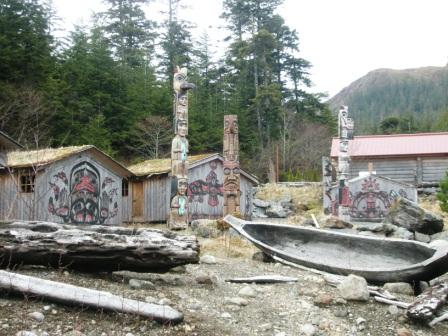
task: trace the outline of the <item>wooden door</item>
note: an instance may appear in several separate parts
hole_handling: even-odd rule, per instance
[[[132,188],[132,216],[133,220],[143,220],[143,203],[144,199],[143,190],[143,183],[142,181],[138,181],[133,183]]]

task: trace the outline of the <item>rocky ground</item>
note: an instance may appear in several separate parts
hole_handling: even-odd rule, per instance
[[[405,315],[404,310],[370,300],[366,302],[347,301],[340,296],[338,289],[327,284],[321,275],[279,264],[252,260],[252,254],[257,251],[250,245],[238,239],[222,236],[214,239],[201,239],[202,256],[209,255],[199,264],[186,265],[166,274],[141,276],[152,282],[129,280],[138,276],[126,274],[86,274],[62,269],[58,270],[41,267],[23,267],[15,271],[20,273],[102,290],[149,302],[168,304],[184,312],[185,322],[175,326],[161,325],[141,317],[89,309],[82,307],[71,307],[44,301],[40,298],[15,296],[0,291],[0,335],[63,335],[80,336],[121,335],[125,336],[140,335],[271,335],[275,336],[298,335],[403,335],[448,335],[448,322],[443,322],[431,328],[411,322]],[[296,277],[298,281],[294,283],[259,285],[235,284],[224,282],[227,278],[274,274]],[[407,294],[397,294],[402,301],[411,302],[414,297]]]

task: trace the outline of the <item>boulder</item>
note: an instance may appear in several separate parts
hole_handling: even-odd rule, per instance
[[[271,204],[266,210],[266,215],[271,218],[286,218],[291,212],[291,211],[284,208],[279,204]]]
[[[253,198],[253,205],[259,208],[268,208],[270,206],[270,202],[255,198],[254,200]]]
[[[442,231],[442,232],[435,234],[431,235],[431,241],[438,240],[444,240],[448,241],[448,231]]]
[[[367,282],[364,278],[356,275],[350,274],[338,285],[338,289],[342,297],[347,300],[362,301],[368,301],[369,297],[369,292]]]
[[[425,210],[416,203],[403,198],[398,198],[391,207],[384,221],[386,223],[390,223],[397,226],[405,228],[413,232],[417,232],[430,235],[443,231],[443,219],[431,212]]]
[[[341,229],[352,228],[353,226],[354,225],[350,223],[342,220],[335,216],[326,216],[319,221],[323,227],[337,229]]]
[[[191,227],[193,231],[196,235],[201,237],[204,238],[215,238],[219,236],[220,232],[217,227],[217,223],[215,220],[203,219],[196,219],[198,220],[193,220],[191,223]]]

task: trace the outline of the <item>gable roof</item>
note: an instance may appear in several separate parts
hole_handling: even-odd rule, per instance
[[[127,168],[99,149],[92,145],[85,145],[83,146],[75,146],[55,148],[49,148],[27,151],[15,151],[6,153],[5,158],[5,166],[9,168],[22,168],[33,167],[37,169],[55,162],[83,152],[89,152],[105,165],[109,165],[117,173],[122,176],[128,177],[132,174]]]
[[[171,170],[171,158],[167,158],[165,159],[159,159],[147,160],[137,164],[128,167],[129,170],[135,175],[139,177],[149,177],[153,175],[168,174]],[[207,154],[203,154],[188,156],[189,168],[194,168],[198,166],[216,159],[220,160],[221,162],[225,161],[222,155],[218,153],[209,153]],[[242,169],[240,169],[241,174],[251,181],[252,183],[257,184],[259,183],[258,179],[253,175],[247,172]]]
[[[12,149],[12,150],[24,148],[22,145],[5,133],[1,131],[0,132],[0,146],[2,143],[6,146],[5,147]]]
[[[355,136],[353,140],[349,140],[348,156],[353,157],[391,156],[406,156],[429,155],[448,155],[448,132],[443,132],[439,133],[398,134],[390,135],[377,135]],[[331,157],[337,157],[339,150],[339,138],[332,138]]]

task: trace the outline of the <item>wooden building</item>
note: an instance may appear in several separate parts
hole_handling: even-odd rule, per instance
[[[166,221],[169,208],[169,203],[171,191],[171,180],[169,175],[171,167],[171,159],[148,160],[127,168],[134,174],[129,187],[129,195],[123,203],[123,220],[138,222],[161,222]],[[189,219],[208,218],[212,219],[222,217],[223,211],[223,156],[219,153],[188,156],[189,165],[188,176]],[[241,214],[249,218],[252,211],[252,191],[259,181],[252,175],[241,169],[240,185],[241,191],[240,206]]]
[[[87,224],[122,224],[122,184],[131,174],[128,169],[94,146],[75,146],[54,149],[50,148],[31,151],[3,151],[4,163],[0,173],[0,219],[7,220],[17,219],[28,220],[42,220],[62,223]]]
[[[398,181],[409,183],[418,186],[436,183],[443,179],[448,168],[448,132],[442,133],[431,133],[407,134],[355,136],[354,139],[349,141],[348,154],[350,158],[350,172],[349,179],[358,177],[360,172],[369,170],[369,163],[372,163],[373,171],[378,175]],[[339,148],[339,138],[333,138],[331,152],[331,158],[336,166]]]

